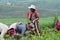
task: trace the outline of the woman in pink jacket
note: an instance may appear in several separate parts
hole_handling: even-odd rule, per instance
[[[57,30],[60,30],[60,21],[58,20],[55,25]]]

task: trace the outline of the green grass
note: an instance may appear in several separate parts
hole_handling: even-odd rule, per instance
[[[27,36],[20,40],[60,40],[60,31],[54,30],[53,32],[52,24],[53,26],[54,18],[40,18],[39,22],[40,28],[41,26],[42,35],[40,37],[33,35],[32,36],[32,37]],[[8,25],[8,26],[12,24],[12,23],[19,22],[23,22],[21,23],[25,24],[29,21],[26,19],[19,18],[21,19],[17,18],[11,18],[7,19],[0,19],[0,23],[1,22]],[[9,37],[7,36],[4,37],[7,38],[9,40]]]

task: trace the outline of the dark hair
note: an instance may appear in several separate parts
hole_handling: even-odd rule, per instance
[[[35,9],[31,8],[30,10],[33,12],[35,12]]]
[[[30,24],[29,22],[28,24]]]

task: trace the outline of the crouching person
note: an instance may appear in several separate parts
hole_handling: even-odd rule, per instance
[[[27,34],[32,34],[33,33],[32,30],[34,28],[31,28],[31,23],[27,23],[29,24],[21,24],[17,26],[16,33],[17,31],[15,38],[17,38],[19,40],[21,36],[22,38],[27,35],[24,33],[27,31],[29,31],[29,33]]]
[[[15,40],[20,40],[20,38],[24,36],[26,29],[26,25],[21,23],[21,24],[18,25],[16,31]]]
[[[60,21],[58,20],[55,25],[55,27],[59,32],[60,28]]]
[[[16,32],[15,29],[12,28],[8,30],[8,33],[10,37],[10,40],[14,40],[14,36]]]
[[[20,23],[21,22],[17,23],[19,22],[11,24],[8,31],[8,35],[10,36],[10,40],[14,40],[15,38],[14,37],[16,33],[17,24],[18,26]]]
[[[26,25],[25,24],[21,24],[19,25],[18,25],[17,29],[17,33],[18,33],[22,36],[24,36],[25,30],[26,32]]]
[[[7,32],[8,28],[8,26],[2,23],[0,23],[0,40],[4,40],[4,36]]]

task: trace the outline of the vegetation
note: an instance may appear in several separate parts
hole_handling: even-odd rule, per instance
[[[30,35],[33,37],[29,37],[29,35],[25,37],[21,38],[21,40],[60,40],[60,31],[58,31],[52,27],[52,26],[54,22],[54,18],[40,18],[39,22],[41,29],[42,33],[40,37],[34,35]],[[0,19],[0,22],[7,24],[8,26],[12,24],[12,23],[19,22],[23,22],[21,23],[26,24],[28,21],[26,19],[22,19],[21,17],[21,19],[17,18],[11,18],[9,19]],[[6,34],[5,39],[8,39],[9,40],[9,36],[7,35]]]
[[[30,0],[0,0],[0,22],[4,23],[4,24],[7,24],[9,27],[12,23],[15,23],[15,22],[22,22],[23,24],[26,24],[28,22],[28,20],[27,21],[25,15],[29,10],[28,10],[28,6],[30,6],[32,4],[36,5],[36,8],[37,8],[38,12],[39,12],[40,20],[39,20],[39,23],[42,33],[41,36],[39,37],[38,36],[32,35],[32,37],[29,37],[29,36],[23,37],[23,38],[21,38],[21,40],[60,40],[60,31],[58,31],[56,29],[53,28],[55,27],[55,23],[58,20],[57,16],[55,16],[55,18],[53,16],[54,16],[55,12],[58,16],[60,16],[60,1],[59,0],[36,0],[36,1],[34,0],[33,1],[30,1]],[[5,35],[5,39],[9,40],[9,35]],[[10,3],[12,3],[12,5],[6,5],[7,1],[9,1]],[[45,17],[47,17],[46,19]],[[52,9],[50,10],[50,9]],[[13,4],[14,4],[14,5]],[[51,18],[52,17],[52,18]]]

